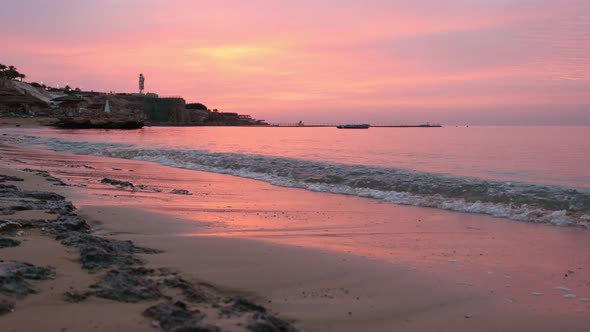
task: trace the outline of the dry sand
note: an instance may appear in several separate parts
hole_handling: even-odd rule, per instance
[[[578,246],[570,248],[550,243],[563,243],[589,234],[545,226],[529,227],[492,218],[481,218],[432,210],[381,204],[369,200],[274,187],[263,183],[228,176],[172,169],[147,163],[51,153],[3,147],[0,174],[15,174],[26,179],[23,188],[58,191],[72,200],[97,232],[118,239],[130,239],[139,245],[164,250],[161,254],[144,256],[149,266],[173,268],[182,272],[192,281],[211,284],[230,294],[242,294],[295,322],[295,326],[305,331],[587,331],[590,324],[589,305],[565,299],[545,288],[541,297],[531,296],[531,288],[522,290],[529,300],[503,289],[508,285],[519,287],[531,283],[536,287],[560,284],[562,266],[554,267],[560,258],[588,248]],[[26,234],[25,246],[0,250],[0,258],[21,260],[56,267],[57,279],[38,283],[39,293],[19,302],[15,313],[0,316],[1,331],[46,330],[81,330],[112,331],[154,330],[139,312],[148,306],[93,299],[77,304],[64,303],[60,295],[72,285],[87,284],[92,277],[75,265],[75,255],[54,241],[36,234]],[[385,215],[396,220],[401,228],[386,248],[394,253],[385,260],[384,250],[347,251],[376,237],[360,236],[358,242],[337,241],[341,237],[355,238],[354,233],[362,234],[354,223],[365,223],[366,230],[374,230]],[[150,181],[151,186],[189,188],[195,196],[175,196],[162,193],[132,192],[96,184],[97,177],[118,175],[120,179]],[[539,260],[540,268],[518,280],[502,275],[495,279],[468,283],[464,278],[486,273],[485,265],[525,270],[532,265],[530,260]],[[69,183],[85,184],[89,187],[56,187],[33,175],[13,170],[30,166],[45,167]],[[460,254],[442,257],[443,264],[435,264],[414,251],[436,251],[430,246],[407,247],[418,239]],[[587,252],[580,252],[581,258],[567,263],[579,265],[577,288],[582,291],[588,291],[586,272],[590,267]],[[544,250],[535,251],[520,242],[527,234],[547,240]],[[475,268],[456,271],[455,257],[460,263],[470,257]],[[470,251],[479,241],[486,244],[486,259]],[[295,235],[287,229],[292,223],[301,224],[301,232]],[[486,229],[485,239],[474,230],[467,227]],[[58,167],[69,163],[93,167]],[[314,236],[336,231],[335,236]],[[325,220],[326,231],[316,225]],[[189,200],[199,200],[195,207]],[[489,236],[500,240],[485,240]],[[548,279],[547,285],[538,279]]]
[[[101,299],[92,298],[80,303],[72,303],[64,301],[64,293],[76,289],[83,289],[96,281],[96,276],[82,270],[77,262],[77,253],[67,249],[52,238],[38,234],[27,234],[19,247],[1,249],[0,260],[14,260],[27,262],[35,265],[56,267],[56,276],[54,280],[34,282],[38,293],[27,297],[17,302],[14,312],[0,317],[0,323],[3,331],[87,331],[91,330],[102,331],[144,331],[150,329],[150,321],[143,318],[140,313],[147,306],[143,303],[137,304],[123,303]]]

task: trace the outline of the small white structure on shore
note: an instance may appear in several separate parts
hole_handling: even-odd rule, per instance
[[[105,103],[104,112],[105,113],[110,113],[110,107],[108,99],[107,99]]]

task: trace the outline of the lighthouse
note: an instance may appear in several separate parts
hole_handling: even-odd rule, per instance
[[[143,94],[145,78],[143,74],[140,74],[139,77],[139,93],[142,94]]]

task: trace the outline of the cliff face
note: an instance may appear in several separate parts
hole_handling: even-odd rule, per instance
[[[196,124],[202,122],[205,116],[201,111],[189,109],[186,108],[185,100],[181,98],[158,98],[144,97],[141,102],[142,106],[142,110],[145,115],[147,121],[154,123],[163,124],[183,125],[190,124]]]
[[[148,122],[156,124],[179,125],[237,125],[241,124],[238,113],[232,113],[212,112],[208,110],[204,106],[196,108],[191,106],[196,104],[186,105],[184,99],[180,98],[152,98],[146,97],[143,102],[143,110],[146,116]]]
[[[198,110],[184,109],[177,109],[173,112],[173,116],[172,122],[175,124],[203,124],[208,115],[207,111]]]

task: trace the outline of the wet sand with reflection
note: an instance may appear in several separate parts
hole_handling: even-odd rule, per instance
[[[148,258],[150,264],[181,269],[198,279],[221,287],[255,295],[274,309],[296,320],[301,328],[314,331],[477,330],[527,331],[587,330],[590,304],[579,300],[590,296],[590,247],[587,230],[530,224],[476,215],[394,205],[367,199],[276,187],[265,183],[229,176],[170,168],[150,163],[54,153],[2,147],[2,163],[14,168],[35,167],[45,169],[77,187],[67,187],[68,196],[86,217],[104,232],[131,239],[136,243],[165,250],[164,254]],[[159,192],[125,190],[99,183],[104,176],[163,190]],[[568,287],[577,299],[566,299],[557,287]],[[193,194],[185,196],[168,194],[173,189],[187,189]],[[92,169],[64,166],[91,165]]]

